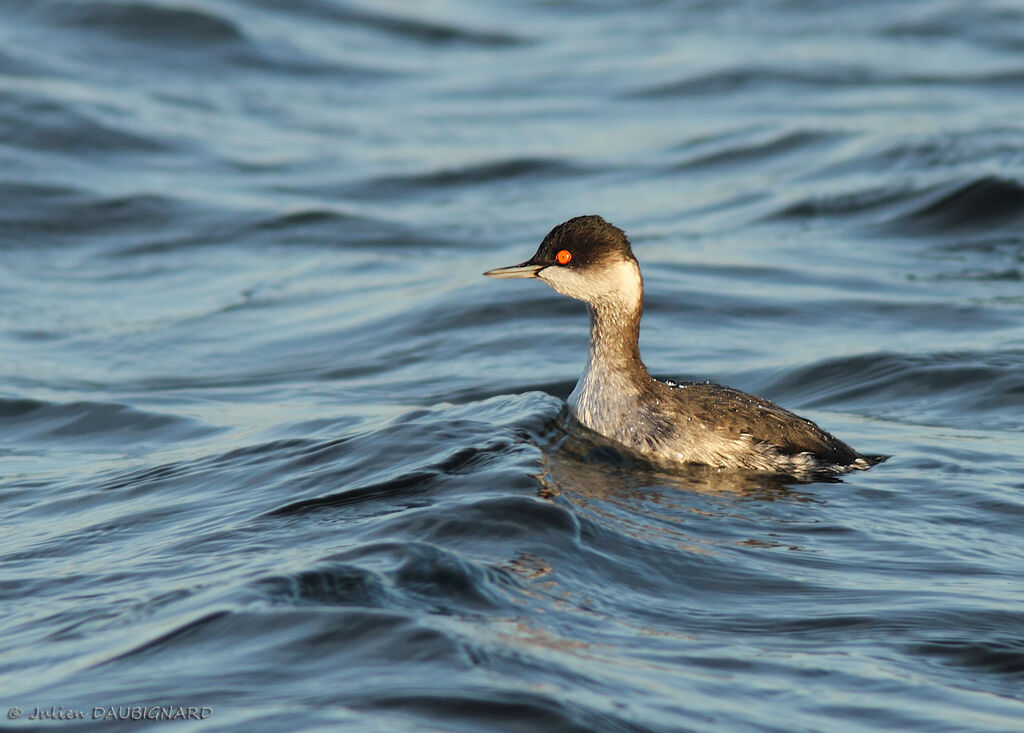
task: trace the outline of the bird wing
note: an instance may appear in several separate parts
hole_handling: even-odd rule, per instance
[[[740,439],[747,435],[754,441],[773,446],[780,454],[791,455],[808,453],[841,465],[850,464],[860,455],[847,444],[837,439],[812,422],[789,411],[768,400],[728,387],[712,383],[688,383],[668,382],[684,401],[688,412],[708,428],[724,437]]]

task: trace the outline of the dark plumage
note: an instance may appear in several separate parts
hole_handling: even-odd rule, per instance
[[[583,216],[556,226],[545,238],[533,257],[521,265],[488,271],[485,275],[501,278],[539,277],[557,291],[588,303],[592,331],[587,365],[568,402],[575,417],[588,427],[655,459],[803,475],[865,469],[884,460],[886,456],[865,456],[810,422],[764,399],[718,384],[662,382],[651,377],[641,359],[638,344],[643,288],[639,268],[625,233],[597,216]]]
[[[558,264],[556,254],[563,249],[571,249],[572,259],[565,267],[578,270],[616,258],[635,259],[624,231],[607,222],[599,216],[591,215],[573,218],[553,228],[541,243],[535,255],[529,262],[546,266]]]

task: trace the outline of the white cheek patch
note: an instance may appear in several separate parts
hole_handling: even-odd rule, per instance
[[[593,297],[593,283],[577,271],[568,268],[556,266],[550,266],[541,271],[538,276],[557,292],[576,299],[587,301]]]
[[[635,262],[628,260],[620,260],[606,265],[597,265],[584,272],[571,268],[555,266],[549,266],[539,272],[538,276],[558,292],[574,298],[592,303],[608,300],[631,305],[638,304],[642,298],[642,282],[639,269]]]
[[[640,305],[643,295],[642,280],[638,265],[635,261],[625,260],[616,263],[608,272],[608,292],[614,294],[617,298],[626,303]]]

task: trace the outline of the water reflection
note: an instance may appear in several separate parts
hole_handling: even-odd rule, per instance
[[[540,495],[549,497],[564,494],[586,499],[641,499],[648,502],[674,504],[682,499],[672,497],[677,492],[732,496],[736,498],[774,501],[780,499],[803,500],[808,497],[793,487],[818,482],[834,483],[842,480],[831,476],[814,479],[803,479],[787,475],[718,468],[697,464],[668,465],[656,463],[585,428],[564,409],[546,428],[542,436],[543,451]]]

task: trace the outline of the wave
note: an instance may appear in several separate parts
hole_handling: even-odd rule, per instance
[[[820,87],[840,84],[863,83],[871,78],[870,72],[863,68],[839,67],[815,70],[774,68],[746,68],[720,69],[638,89],[629,93],[627,97],[659,99],[681,97],[728,94],[769,86],[781,86]]]
[[[813,171],[807,178],[811,180],[820,180],[852,175],[877,176],[888,173],[903,177],[910,172],[933,175],[936,171],[963,172],[967,175],[977,176],[978,169],[1014,169],[1024,150],[1024,132],[1011,127],[995,125],[978,129],[932,134],[902,136],[877,143],[866,137],[848,156],[840,156]]]
[[[417,236],[399,225],[362,215],[325,208],[306,208],[262,218],[245,227],[254,235],[268,234],[278,243],[299,243],[308,245],[322,243],[344,243],[348,246],[375,247],[387,244],[396,244],[406,241],[419,242]]]
[[[300,0],[283,5],[271,0],[257,0],[257,4],[277,12],[284,12],[304,19],[315,18],[342,26],[354,26],[380,32],[399,39],[434,45],[449,44],[467,44],[485,47],[500,47],[520,45],[527,42],[525,38],[501,30],[481,29],[455,24],[449,21],[432,20],[410,14],[402,15],[392,14],[370,7],[357,7],[349,3],[336,2],[331,0]]]
[[[80,29],[93,30],[118,39],[154,43],[213,44],[241,42],[247,37],[238,25],[223,16],[194,7],[174,6],[141,2],[110,2],[106,0],[92,0],[86,3],[74,2],[52,2],[45,4],[46,16],[55,24]]]
[[[301,76],[308,78],[327,76],[336,81],[376,80],[400,74],[391,68],[351,60],[339,61],[330,53],[317,53],[278,34],[261,33],[260,23],[251,23],[251,29],[228,13],[227,6],[218,9],[169,5],[141,1],[113,2],[106,0],[84,3],[56,0],[29,7],[30,16],[68,34],[77,34],[82,55],[97,64],[109,65],[112,50],[118,55],[117,63],[122,63],[121,55],[129,54],[138,65],[159,67],[162,73],[187,70],[214,65]],[[88,36],[98,36],[112,42],[109,46],[97,43]]]
[[[382,176],[351,187],[350,191],[353,195],[374,197],[418,192],[424,189],[470,186],[517,179],[532,179],[563,178],[582,174],[590,171],[580,166],[556,159],[532,158],[515,158],[474,164],[422,173]]]
[[[1001,270],[988,270],[973,268],[953,273],[938,274],[934,279],[939,280],[956,280],[986,282],[1019,282],[1024,280],[1024,272],[1019,268],[1012,268]]]
[[[920,87],[935,86],[961,86],[1017,89],[1024,85],[1024,73],[1017,67],[988,72],[952,74],[893,74],[878,71],[867,66],[832,66],[812,69],[804,68],[763,68],[747,67],[716,70],[634,90],[626,94],[626,98],[645,99],[669,99],[679,97],[695,97],[718,96],[748,92],[753,93],[780,88],[831,90],[842,87],[875,87],[880,88],[898,86]]]
[[[0,49],[0,76],[23,77],[37,76],[44,73],[44,68],[42,65],[33,63],[5,49]]]
[[[85,105],[74,101],[58,99],[29,90],[0,90],[0,140],[7,146],[51,152],[55,149],[88,157],[101,153],[159,153],[171,149],[167,143],[154,137],[126,130],[101,117]]]
[[[414,609],[438,602],[460,606],[462,610],[499,607],[496,598],[500,594],[491,588],[500,584],[499,573],[463,558],[457,553],[427,542],[385,542],[368,542],[351,550],[324,558],[313,569],[261,578],[254,583],[260,594],[275,603],[302,605],[356,606],[369,608]]]
[[[0,211],[0,248],[36,247],[42,244],[81,243],[84,237],[102,242],[106,255],[113,257],[132,257],[244,241],[251,246],[262,243],[277,245],[285,244],[322,245],[369,248],[382,247],[406,247],[440,243],[407,226],[335,208],[309,207],[268,214],[264,211],[232,211],[212,209],[199,202],[166,195],[142,193],[107,198],[74,187],[0,181],[0,193],[6,204]]]
[[[419,505],[423,496],[434,492],[445,478],[454,474],[466,473],[488,462],[492,452],[508,446],[507,438],[495,438],[479,446],[469,446],[457,449],[440,459],[389,479],[361,485],[347,487],[342,491],[293,501],[262,514],[265,518],[301,515],[313,512],[351,508],[358,508],[361,512],[367,505],[374,506],[381,502],[405,508]],[[320,451],[316,450],[318,463],[322,461]]]
[[[903,185],[890,185],[856,191],[813,196],[789,203],[764,217],[764,221],[778,221],[824,217],[855,217],[883,211],[920,196],[922,191],[909,189]]]
[[[861,402],[877,407],[881,405],[910,414],[921,413],[921,409],[908,407],[926,401],[924,411],[931,413],[947,405],[951,413],[979,418],[982,412],[1006,413],[1009,419],[1019,423],[1024,405],[1024,351],[1008,350],[996,352],[944,352],[929,354],[878,353],[827,360],[794,370],[772,385],[771,394],[781,401],[799,400],[803,406],[831,406]]]
[[[415,497],[430,490],[434,482],[440,476],[440,472],[420,471],[382,482],[347,489],[341,492],[319,497],[292,502],[264,514],[265,518],[298,515],[324,510],[338,510],[357,505],[360,509],[371,503],[382,502],[396,508],[406,508],[417,505],[418,501],[414,499],[411,503],[406,497]]]
[[[4,420],[6,437],[19,436],[18,440],[33,439],[80,441],[114,440],[134,442],[150,439],[165,441],[189,440],[210,435],[218,430],[190,418],[144,410],[126,404],[88,401],[62,403],[20,398],[0,398],[0,415]]]
[[[912,651],[917,654],[936,658],[953,667],[979,672],[1016,678],[1024,682],[1024,639],[1001,641],[989,641],[939,640],[914,646]]]
[[[911,210],[887,222],[888,228],[904,233],[927,235],[968,231],[973,234],[1003,229],[1018,230],[1024,222],[1024,185],[1015,180],[992,176],[985,176],[964,182],[959,181],[943,187]]]
[[[7,206],[0,211],[0,223],[4,224],[0,247],[16,247],[25,248],[56,244],[76,245],[90,239],[101,242],[112,251],[125,243],[116,241],[120,238],[135,241],[152,238],[153,231],[159,230],[162,238],[173,238],[201,222],[207,223],[208,212],[196,208],[194,204],[161,195],[141,194],[113,197],[103,197],[67,187],[10,183],[0,185],[0,193],[7,195],[7,203],[22,200],[23,206]]]
[[[605,704],[586,705],[536,690],[540,685],[535,684],[526,689],[501,690],[494,688],[442,693],[427,691],[376,690],[353,705],[358,710],[376,711],[377,715],[388,712],[401,712],[403,716],[413,714],[432,720],[459,721],[451,728],[464,730],[521,731],[530,730],[563,731],[567,733],[588,733],[594,731],[606,731],[610,733],[643,733],[658,729],[636,724],[627,715],[605,709]],[[662,730],[686,730],[678,725],[680,711],[676,710],[672,726]]]
[[[132,681],[123,681],[119,689],[130,690],[132,700],[157,702],[168,686],[219,701],[233,695],[246,695],[253,685],[265,685],[270,678],[291,699],[293,685],[307,689],[310,676],[324,684],[313,693],[316,706],[344,709],[345,717],[320,717],[336,726],[339,720],[359,730],[380,729],[382,720],[399,730],[413,730],[405,723],[412,717],[418,730],[442,720],[444,729],[475,730],[559,730],[573,733],[600,730],[638,733],[652,729],[587,698],[567,700],[545,688],[556,683],[591,686],[603,695],[612,694],[613,683],[598,676],[589,676],[565,662],[555,661],[544,645],[559,641],[558,636],[528,638],[537,631],[527,627],[497,637],[479,638],[482,608],[457,615],[443,598],[416,613],[368,608],[309,607],[217,610],[183,619],[173,629],[150,632],[153,637],[90,666],[93,674],[102,677],[116,669],[134,674]],[[184,674],[179,661],[199,654],[217,657],[221,668]],[[274,670],[224,675],[222,668],[237,669],[268,659],[279,662]],[[481,670],[525,682],[481,683]],[[136,671],[155,667],[163,672],[158,684]],[[323,580],[305,577],[305,588],[327,590]],[[419,681],[396,670],[420,669]],[[258,720],[269,723],[273,718],[257,712]]]
[[[968,180],[912,186],[904,184],[883,186],[857,191],[806,198],[786,205],[765,217],[768,221],[820,217],[865,217],[867,224],[877,231],[899,235],[930,236],[949,234],[987,234],[1003,231],[1017,231],[1024,222],[1024,185],[1013,179],[991,176],[983,176]]]
[[[772,135],[764,139],[746,140],[707,152],[697,152],[692,157],[670,166],[674,170],[687,170],[706,167],[750,164],[766,159],[770,160],[789,153],[802,152],[822,144],[839,139],[840,135],[814,130],[794,130]]]
[[[947,4],[921,7],[924,12],[915,12],[911,17],[885,22],[877,31],[881,36],[897,39],[903,43],[915,40],[933,42],[938,39],[953,39],[979,46],[989,53],[996,48],[1019,52],[1024,47],[1018,29],[1023,18],[1019,7],[1007,5],[1001,7],[997,4],[968,3],[964,4]]]
[[[1024,279],[1024,270],[1017,263],[1024,262],[1024,239],[1011,230],[1002,235],[988,234],[979,238],[967,235],[948,242],[940,242],[929,248],[940,257],[962,265],[961,269],[937,274],[932,277],[937,280],[952,280],[986,282],[1018,282]],[[1019,291],[1009,291],[1004,298],[1013,298],[1020,295]],[[1001,296],[993,291],[992,295],[997,301]],[[1024,302],[1018,297],[1017,302]]]

